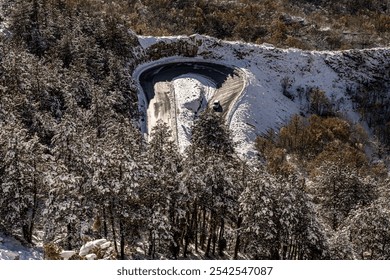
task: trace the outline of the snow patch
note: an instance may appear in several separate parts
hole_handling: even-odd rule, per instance
[[[93,253],[91,254],[89,254],[84,257],[88,260],[95,260],[97,257],[97,255]]]
[[[87,242],[87,243],[80,248],[79,256],[87,256],[93,249],[101,247],[101,245],[106,245],[106,243],[110,243],[105,239],[97,239],[99,240],[95,240]]]
[[[22,245],[21,242],[12,237],[6,235],[0,232],[0,260],[36,260],[43,259],[43,252],[42,248],[32,248]]]
[[[76,254],[76,251],[62,251],[60,254],[61,257],[65,260],[69,260],[72,256]]]
[[[109,241],[107,242],[106,242],[100,245],[100,249],[104,249],[102,250],[107,249],[111,246],[111,242]]]

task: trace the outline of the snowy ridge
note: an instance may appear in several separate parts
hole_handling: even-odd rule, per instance
[[[228,42],[201,35],[191,35],[193,36],[163,37],[158,38],[138,36],[140,43],[145,49],[162,42],[169,44],[173,42],[182,41],[199,46],[196,58],[168,57],[151,63],[160,63],[188,61],[206,61],[235,66],[245,72],[247,76],[247,85],[245,91],[236,104],[234,109],[231,113],[229,124],[233,134],[234,140],[237,144],[237,151],[241,154],[249,156],[253,151],[252,143],[256,136],[264,133],[269,129],[277,129],[288,121],[295,114],[306,114],[308,110],[308,102],[301,94],[311,88],[318,88],[323,91],[336,109],[352,122],[359,122],[361,118],[353,109],[352,103],[346,95],[347,87],[364,80],[369,80],[381,74],[376,70],[380,64],[389,63],[390,49],[386,48],[330,52],[306,51],[295,49],[278,49],[268,44],[258,45],[239,42]],[[282,81],[288,81],[288,90],[290,97],[283,95]],[[138,70],[150,64],[139,66]]]

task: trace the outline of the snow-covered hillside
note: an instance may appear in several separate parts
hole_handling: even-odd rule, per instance
[[[147,50],[163,43],[167,46],[181,41],[197,47],[197,54],[194,58],[164,57],[160,63],[165,63],[175,61],[201,60],[234,66],[243,70],[247,77],[247,87],[228,119],[228,123],[233,133],[234,139],[237,144],[237,151],[241,154],[249,156],[253,153],[253,142],[257,135],[261,135],[270,129],[277,129],[288,121],[295,114],[308,114],[308,100],[303,94],[312,88],[317,88],[325,92],[335,111],[340,113],[352,122],[358,122],[362,119],[353,109],[353,105],[346,93],[348,87],[355,85],[363,80],[369,80],[381,75],[380,67],[390,62],[390,48],[380,49],[328,52],[306,51],[295,49],[279,49],[267,44],[260,45],[248,44],[240,42],[228,42],[208,37],[197,35],[187,37],[138,37],[142,47]],[[180,79],[179,91],[181,100],[191,99],[194,94],[188,87],[198,87],[192,78],[186,87]],[[191,122],[178,117],[178,128],[188,132]],[[181,141],[185,146],[189,141]],[[201,84],[201,80],[195,79]]]

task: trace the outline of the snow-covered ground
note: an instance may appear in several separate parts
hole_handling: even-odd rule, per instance
[[[306,51],[295,49],[278,49],[268,44],[258,45],[239,42],[228,42],[200,35],[194,35],[189,37],[139,37],[141,46],[145,49],[158,42],[170,43],[182,40],[198,46],[198,56],[194,58],[171,57],[152,62],[152,64],[173,62],[192,61],[205,61],[234,66],[246,73],[247,79],[246,90],[242,95],[228,119],[230,128],[239,153],[248,156],[253,154],[253,142],[257,135],[261,135],[270,129],[277,129],[283,125],[295,114],[307,114],[308,104],[307,99],[302,97],[301,93],[311,88],[316,87],[325,92],[332,104],[337,104],[337,110],[352,122],[359,122],[361,117],[353,110],[351,100],[345,95],[347,87],[355,83],[354,79],[342,77],[329,66],[329,60],[345,62],[345,52],[328,52]],[[175,82],[175,90],[180,113],[177,117],[178,132],[180,139],[181,150],[188,144],[190,126],[193,120],[195,107],[199,106],[199,100],[202,91],[211,86],[195,77],[179,77]],[[367,51],[375,54],[370,56],[369,67],[374,68],[375,64],[379,65],[390,53],[390,49],[375,49]],[[370,75],[365,67],[359,67],[352,75],[357,79]],[[288,81],[288,90],[291,95],[289,99],[283,94],[282,85],[283,81]],[[190,106],[183,106],[188,102],[184,100],[190,100]],[[348,64],[344,66],[348,72]],[[190,110],[185,111],[183,107]]]
[[[22,244],[14,238],[6,235],[0,232],[0,260],[42,260],[44,257],[43,248],[39,247],[29,247]],[[108,241],[105,239],[99,239],[97,240],[92,240],[88,242],[81,247],[79,251],[62,251],[59,255],[62,259],[67,260],[73,256],[77,255],[82,258],[89,260],[93,260],[97,258],[95,252],[99,252],[101,259],[110,259],[113,254],[114,250],[112,242]]]
[[[43,259],[43,252],[41,248],[29,248],[21,244],[19,241],[12,237],[6,235],[0,232],[0,260],[36,260]]]

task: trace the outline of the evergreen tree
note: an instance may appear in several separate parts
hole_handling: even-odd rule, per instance
[[[357,208],[351,212],[347,219],[342,224],[341,232],[346,236],[347,242],[342,242],[341,248],[346,248],[345,244],[348,244],[349,251],[353,252],[351,255],[356,259],[372,259],[376,260],[389,258],[390,250],[390,236],[389,232],[390,224],[390,215],[388,194],[389,194],[389,182],[388,178],[379,183],[378,183],[380,192],[378,198],[365,207]]]
[[[375,182],[369,178],[364,178],[359,175],[357,169],[346,165],[342,162],[331,162],[327,161],[317,168],[316,175],[313,182],[312,191],[314,192],[322,210],[323,215],[333,230],[337,230],[342,221],[347,217],[350,211],[358,207],[363,207],[368,205],[376,196]]]
[[[161,248],[160,253],[167,255],[171,254],[173,258],[177,258],[179,249],[179,223],[183,209],[181,187],[179,181],[179,174],[181,166],[180,158],[177,147],[172,139],[172,135],[170,130],[166,124],[160,121],[153,129],[151,133],[151,139],[149,143],[148,158],[150,173],[149,177],[146,183],[143,187],[143,199],[145,203],[145,215],[152,218],[148,221],[150,235],[149,253],[154,259],[157,245],[158,243]]]
[[[228,129],[223,123],[223,119],[215,113],[210,111],[204,111],[195,122],[192,129],[192,144],[193,152],[200,152],[206,155],[211,153],[218,154],[224,156],[231,156],[234,151],[234,145],[232,140]]]
[[[46,170],[45,183],[49,187],[48,198],[45,204],[45,208],[43,212],[45,236],[44,237],[44,243],[50,243],[55,242],[67,250],[73,250],[82,245],[81,234],[81,230],[83,218],[83,212],[79,187],[82,179],[69,169],[63,160],[51,158],[50,161],[50,167]]]
[[[142,218],[140,199],[141,197],[142,181],[145,176],[145,162],[144,158],[145,146],[144,141],[139,131],[129,121],[122,117],[118,123],[114,123],[108,124],[108,128],[106,136],[104,140],[105,145],[102,148],[106,156],[106,165],[104,170],[101,174],[103,177],[102,183],[106,183],[108,188],[102,188],[109,191],[105,195],[105,199],[106,206],[109,210],[111,229],[118,255],[121,259],[125,259],[125,246],[128,241],[133,242],[142,228],[140,222]],[[120,251],[117,248],[117,241],[116,228],[118,228]]]
[[[347,222],[347,229],[350,234],[350,239],[354,249],[357,258],[362,259],[387,260],[390,258],[390,234],[389,230],[390,226],[390,211],[388,205],[388,198],[384,201],[378,201],[367,207],[358,209],[351,214],[351,218]]]
[[[26,130],[21,127],[20,123],[15,123],[11,126],[9,122],[7,126],[2,126],[2,132],[0,142],[2,146],[2,152],[4,157],[2,158],[1,175],[0,203],[1,207],[1,224],[9,233],[14,234],[21,233],[23,239],[28,243],[32,243],[32,238],[36,223],[40,215],[41,207],[45,194],[42,182],[43,152],[42,148],[37,137],[29,137]]]
[[[52,140],[52,151],[53,156],[49,159],[51,164],[45,179],[49,187],[49,198],[46,204],[45,219],[46,242],[52,242],[58,234],[63,235],[63,244],[68,250],[73,249],[82,244],[82,222],[86,220],[89,213],[83,207],[83,184],[88,170],[85,163],[84,156],[88,151],[88,146],[84,145],[85,137],[83,126],[79,123],[73,122],[70,115],[66,114],[63,119],[56,127],[56,133]]]
[[[249,182],[247,187],[243,192],[240,198],[242,216],[244,225],[243,228],[243,234],[246,241],[246,249],[254,259],[320,259],[328,257],[328,250],[324,230],[315,214],[315,210],[306,193],[304,192],[303,185],[295,179],[285,180],[287,179],[277,179],[266,173],[262,172],[254,181]]]
[[[184,237],[184,250],[183,255],[186,256],[189,243],[194,241],[196,251],[198,248],[198,242],[208,258],[211,254],[216,255],[216,249],[221,256],[226,248],[225,228],[227,220],[230,216],[232,207],[230,203],[233,196],[234,188],[230,174],[234,168],[233,164],[234,160],[234,149],[229,130],[225,126],[222,119],[213,112],[204,112],[194,124],[192,131],[192,143],[186,151],[187,157],[184,164],[183,183],[187,188],[189,193],[188,197],[186,221],[186,227]]]

